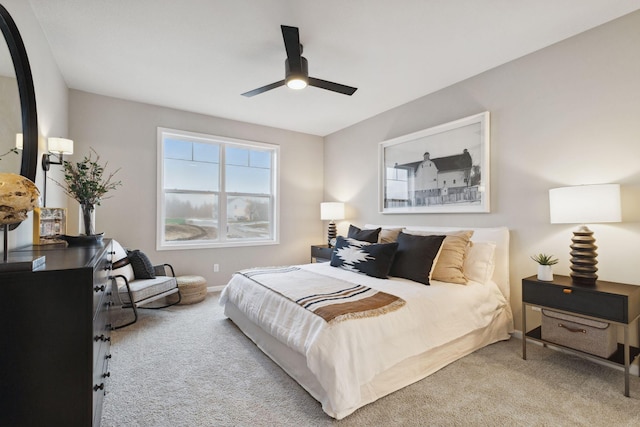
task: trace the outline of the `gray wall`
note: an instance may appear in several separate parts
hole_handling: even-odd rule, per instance
[[[68,113],[68,90],[50,50],[49,45],[34,15],[28,2],[23,0],[3,0],[2,3],[12,16],[22,36],[28,55],[35,87],[40,142],[39,140],[40,156],[46,147],[45,138],[54,136],[65,137],[67,133]],[[23,246],[32,243],[32,213],[28,217],[30,218],[9,234],[9,247]],[[59,194],[53,194],[49,200],[58,205],[66,202],[66,196]],[[36,185],[42,190],[44,177],[42,171],[39,167],[36,178]]]
[[[325,198],[345,201],[349,207],[348,219],[339,224],[339,231],[345,232],[348,223],[416,224],[474,226],[507,226],[511,231],[511,300],[517,328],[520,324],[521,278],[535,274],[536,266],[528,255],[540,252],[554,253],[561,261],[554,272],[568,275],[570,239],[574,225],[549,225],[548,189],[560,186],[593,183],[620,183],[622,187],[623,223],[592,225],[599,248],[599,275],[601,279],[640,284],[637,265],[640,260],[636,248],[640,232],[640,85],[640,12],[636,12],[492,70],[369,119],[325,138]],[[491,214],[448,214],[383,215],[378,213],[378,143],[382,141],[487,110],[491,112]]]
[[[599,276],[604,279],[640,284],[634,265],[639,261],[634,245],[640,236],[640,102],[640,11],[369,119],[324,138],[324,163],[322,138],[67,90],[40,28],[27,2],[20,0],[2,0],[19,27],[27,47],[35,82],[41,140],[39,149],[44,150],[44,138],[52,136],[71,137],[76,142],[76,157],[82,157],[92,146],[114,167],[122,167],[119,177],[125,184],[97,210],[97,229],[129,245],[147,251],[154,260],[173,262],[181,273],[202,274],[212,286],[224,284],[234,270],[249,266],[307,262],[310,244],[323,242],[326,224],[318,220],[318,204],[323,200],[342,200],[348,203],[348,219],[338,224],[343,233],[349,223],[393,223],[474,226],[508,226],[511,231],[511,299],[519,326],[520,278],[535,273],[535,266],[528,255],[541,251],[555,253],[562,261],[554,270],[562,275],[568,273],[568,246],[573,226],[548,224],[548,188],[585,183],[617,182],[623,185],[623,224],[593,225],[599,249]],[[281,204],[281,245],[263,247],[155,252],[156,162],[156,126],[168,127],[280,144],[282,149]],[[379,142],[487,110],[492,113],[491,171],[492,179],[491,214],[420,215],[380,215],[377,206],[377,150]],[[77,232],[77,205],[50,182],[47,206],[69,206],[70,233]],[[31,243],[31,220],[10,234],[11,247]],[[52,167],[52,177],[61,179],[60,167]],[[39,169],[36,182],[41,189],[44,177]],[[221,264],[221,272],[213,274],[213,263]]]
[[[322,225],[319,219],[319,209],[323,193],[323,140],[319,137],[117,99],[70,90],[70,134],[75,143],[74,158],[82,158],[92,146],[101,157],[101,161],[109,161],[108,172],[121,168],[116,177],[124,183],[96,208],[96,230],[116,239],[126,247],[142,249],[154,262],[167,262],[174,265],[177,274],[196,274],[206,277],[209,286],[223,286],[235,270],[256,266],[277,265],[309,262],[310,244],[321,242]],[[276,144],[280,146],[281,165],[280,184],[280,245],[248,247],[155,251],[156,222],[157,126]],[[78,232],[78,203],[70,200],[69,223]],[[220,273],[213,273],[213,264],[220,264]]]

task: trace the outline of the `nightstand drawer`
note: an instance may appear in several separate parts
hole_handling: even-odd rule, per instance
[[[628,323],[628,297],[625,295],[596,292],[592,289],[554,283],[548,283],[536,281],[523,280],[522,298],[525,303],[543,306],[613,321],[624,323]]]
[[[311,245],[311,258],[315,258],[319,262],[325,261],[330,261],[333,249],[325,245]]]

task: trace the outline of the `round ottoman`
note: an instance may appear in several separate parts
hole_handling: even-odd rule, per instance
[[[194,275],[177,276],[176,278],[181,296],[181,300],[179,304],[191,304],[203,301],[205,299],[207,292],[206,281],[203,277]]]

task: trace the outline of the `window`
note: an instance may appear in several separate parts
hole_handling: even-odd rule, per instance
[[[278,243],[277,165],[279,149],[276,145],[227,138],[162,128],[158,128],[158,209],[157,250],[271,244]]]

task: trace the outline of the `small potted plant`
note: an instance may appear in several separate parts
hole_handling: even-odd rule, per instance
[[[119,186],[122,182],[113,180],[114,175],[120,170],[118,169],[105,177],[104,175],[107,162],[103,166],[99,164],[100,157],[95,150],[91,148],[89,155],[84,157],[82,161],[76,162],[63,161],[64,177],[64,184],[58,182],[54,180],[64,191],[69,196],[75,199],[80,205],[82,209],[85,237],[101,236],[101,234],[95,234],[92,214],[96,205],[100,205],[101,200],[105,199],[105,194]]]
[[[553,277],[552,266],[558,263],[558,259],[551,255],[541,253],[530,257],[533,260],[539,264],[538,267],[537,278],[541,281],[552,281]]]

